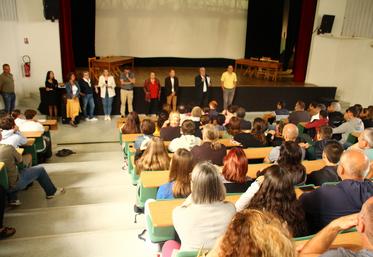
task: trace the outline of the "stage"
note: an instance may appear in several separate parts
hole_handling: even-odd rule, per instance
[[[330,100],[335,98],[336,87],[319,87],[313,84],[297,83],[293,82],[290,74],[286,73],[280,74],[278,81],[271,81],[260,79],[250,78],[241,74],[240,70],[237,71],[238,81],[238,85],[234,100],[234,104],[244,107],[248,112],[255,111],[267,111],[274,110],[276,102],[280,100],[286,102],[288,108],[292,110],[296,101],[301,100],[308,104],[313,101],[325,103]],[[165,103],[165,97],[163,89],[164,79],[168,74],[170,67],[135,67],[136,85],[134,89],[134,109],[140,113],[145,113],[147,109],[144,99],[143,83],[151,71],[155,72],[157,77],[161,82],[162,87],[161,102]],[[192,107],[196,104],[194,88],[194,78],[198,73],[198,67],[176,67],[175,69],[181,85],[178,100],[178,104],[184,104]],[[217,100],[221,109],[223,100],[222,97],[222,91],[220,85],[220,77],[225,68],[215,68],[206,67],[206,73],[210,75],[212,83],[212,87],[210,90],[210,100]],[[113,115],[119,114],[120,104],[120,89],[116,87],[116,95],[113,102]],[[45,92],[44,88],[40,88],[41,104],[39,110],[46,115],[47,107],[45,104]],[[95,110],[96,114],[101,115],[103,114],[101,101],[98,95],[94,95],[96,107]],[[65,89],[59,89],[59,95],[63,95]],[[84,68],[79,68],[78,73],[86,69]]]

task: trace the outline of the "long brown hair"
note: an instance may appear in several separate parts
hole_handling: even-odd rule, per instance
[[[279,158],[277,162],[278,164],[279,165],[290,173],[293,181],[293,185],[297,185],[304,184],[304,183],[306,179],[306,170],[302,163],[302,157],[303,153],[302,150],[298,144],[294,142],[290,141],[286,141],[281,145]]]
[[[121,129],[122,134],[131,134],[140,133],[140,122],[138,114],[135,112],[130,112],[127,116],[126,120]]]
[[[218,251],[218,256],[223,257],[295,257],[296,253],[292,239],[289,232],[279,219],[276,216],[269,212],[250,209],[247,209],[235,214],[219,244]]]
[[[138,175],[143,171],[168,170],[170,165],[170,158],[168,154],[167,150],[164,144],[163,140],[157,137],[152,137],[149,141],[148,145],[141,157],[136,161],[136,171]]]
[[[289,229],[295,237],[307,235],[307,230],[305,222],[305,215],[300,203],[297,199],[296,196],[291,176],[288,171],[282,168],[278,165],[273,165],[263,170],[264,175],[264,179],[258,192],[254,196],[247,207],[252,209],[265,210],[274,214],[287,223]]]
[[[174,198],[186,198],[191,192],[191,173],[194,167],[193,155],[187,150],[183,148],[179,148],[173,155],[171,162],[170,167],[169,181],[173,181],[174,182],[172,190]]]
[[[251,132],[252,135],[264,145],[267,144],[267,140],[265,135],[264,132],[266,131],[267,127],[266,122],[261,118],[255,118],[253,122],[253,126]]]
[[[242,148],[237,147],[233,147],[224,158],[224,165],[222,171],[222,173],[225,179],[232,182],[241,183],[245,183],[247,180],[247,176],[246,176],[248,168],[248,163],[247,158],[244,151],[243,152]]]

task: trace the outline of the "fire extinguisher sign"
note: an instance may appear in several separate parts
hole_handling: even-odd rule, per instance
[[[22,68],[23,76],[26,77],[30,77],[31,75],[31,60],[30,56],[26,55],[22,56]]]

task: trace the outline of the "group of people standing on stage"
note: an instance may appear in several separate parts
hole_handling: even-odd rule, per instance
[[[101,96],[105,120],[110,120],[112,109],[113,98],[116,94],[115,90],[116,84],[114,77],[105,69],[99,78],[97,85],[92,85],[88,70],[84,72],[82,76],[79,80],[74,73],[69,73],[67,81],[65,84],[66,92],[66,117],[70,119],[70,124],[76,128],[78,122],[76,119],[82,109],[84,115],[87,121],[95,121],[94,112],[95,104],[93,94],[95,92]],[[127,67],[125,67],[119,78],[120,96],[121,105],[120,110],[121,116],[124,117],[128,105],[128,113],[133,111],[134,88],[136,83],[135,74]],[[154,72],[150,72],[149,78],[145,80],[143,87],[148,114],[158,114],[160,105],[161,89],[161,83]],[[206,69],[201,67],[198,74],[195,78],[195,93],[197,104],[203,107],[208,105],[212,83],[210,76],[206,73]],[[226,110],[228,106],[232,104],[237,83],[237,76],[233,70],[233,66],[229,65],[226,71],[221,75],[221,87],[223,91],[224,109]],[[176,110],[179,93],[180,83],[178,78],[174,69],[171,69],[164,82],[164,87],[166,99],[166,103],[170,106],[172,110]],[[48,71],[45,83],[49,115],[52,117],[57,116],[57,91],[58,83],[52,71]],[[82,102],[83,106],[80,106],[79,98],[82,98]]]

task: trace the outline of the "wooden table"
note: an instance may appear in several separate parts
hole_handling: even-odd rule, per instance
[[[43,132],[39,131],[34,131],[36,132],[32,131],[34,132],[21,132],[22,135],[28,138],[37,138],[42,136],[43,134]]]
[[[362,242],[361,235],[357,232],[347,232],[349,233],[338,234],[336,238],[333,242],[330,248],[336,248],[341,247],[349,249],[354,251],[358,251],[362,249]],[[310,240],[302,240],[300,241],[295,241],[295,245],[298,246],[303,245],[309,241]]]
[[[20,154],[22,155],[24,151],[24,149],[22,148],[17,148],[16,151]]]
[[[105,57],[98,59],[92,60],[91,64],[94,77],[97,81],[100,75],[99,73],[104,69],[108,69],[112,74],[114,76],[119,79],[120,73],[120,66],[127,64],[131,64],[133,70],[134,66],[134,59],[133,57],[121,56],[114,56],[112,57]]]
[[[263,159],[268,156],[271,151],[273,147],[260,147],[256,148],[250,148],[244,149],[245,154],[248,160],[249,159]]]
[[[226,138],[228,139],[219,139],[216,141],[224,145],[228,148],[237,147],[242,145],[238,142],[232,139]]]
[[[39,120],[40,123],[44,126],[48,126],[50,130],[57,130],[58,128],[58,124],[57,120]]]
[[[235,69],[237,72],[237,66],[240,65],[242,71],[242,67],[245,66],[247,67],[244,73],[244,75],[248,73],[250,69],[254,69],[253,74],[257,75],[256,74],[256,73],[259,69],[268,70],[273,70],[273,80],[276,81],[277,79],[278,73],[282,67],[282,64],[276,61],[266,61],[247,59],[237,59],[235,62]]]
[[[137,133],[139,134],[122,134],[122,142],[135,142],[135,141],[139,135],[140,136],[144,134]]]

